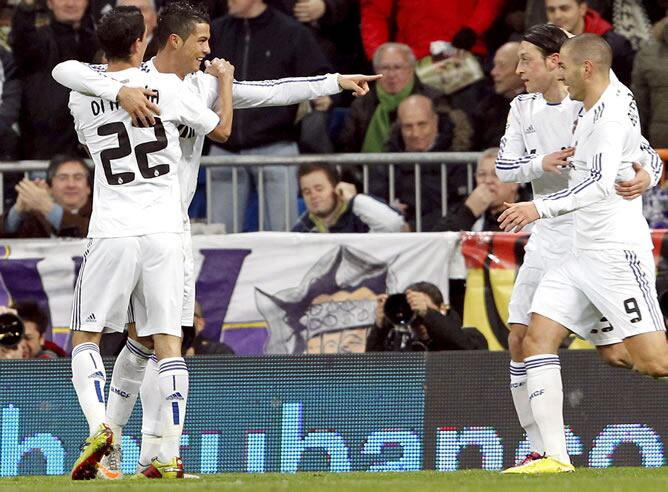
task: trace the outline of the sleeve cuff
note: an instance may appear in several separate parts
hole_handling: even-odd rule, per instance
[[[541,198],[537,198],[533,200],[533,202],[539,214],[540,218],[549,218],[550,216],[547,207],[546,207],[543,199]]]
[[[343,92],[343,88],[339,85],[338,78],[340,76],[339,72],[334,74],[327,74],[327,79],[325,89],[328,95],[337,94]]]
[[[541,154],[533,158],[531,162],[532,169],[534,177],[531,179],[535,179],[544,176],[544,170],[542,164],[543,158],[544,160],[545,155]]]
[[[118,95],[123,86],[124,85],[117,81],[113,79],[109,78],[110,82],[109,87],[101,92],[100,97],[109,101],[118,102]]]

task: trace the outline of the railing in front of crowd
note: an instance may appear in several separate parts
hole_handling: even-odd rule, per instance
[[[265,222],[265,203],[266,199],[264,173],[264,168],[270,166],[285,167],[284,180],[284,230],[289,231],[294,224],[290,223],[289,179],[288,166],[315,163],[326,163],[342,167],[362,166],[362,177],[363,193],[369,193],[369,169],[373,166],[388,166],[389,203],[394,203],[396,196],[396,165],[414,165],[415,231],[422,232],[422,188],[421,169],[423,165],[431,166],[440,165],[441,216],[447,215],[448,187],[447,165],[467,165],[467,190],[469,194],[473,188],[474,166],[481,154],[477,152],[436,152],[432,153],[376,153],[299,155],[290,158],[288,163],[285,156],[254,156],[250,155],[216,156],[203,156],[200,162],[206,173],[206,199],[207,208],[206,221],[210,224],[213,215],[212,184],[211,172],[213,168],[224,167],[232,168],[232,194],[233,232],[239,232],[239,168],[258,167],[257,187],[258,203],[258,220],[259,230],[264,230]],[[23,172],[28,177],[31,171],[45,171],[48,165],[48,161],[9,161],[0,163],[0,206],[4,205],[3,187],[3,176],[5,172]]]

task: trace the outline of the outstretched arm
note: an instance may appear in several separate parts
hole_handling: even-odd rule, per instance
[[[361,97],[369,92],[369,82],[379,79],[382,75],[351,75],[327,74],[322,76],[288,78],[260,81],[235,81],[233,91],[234,109],[241,109],[259,107],[292,105],[319,97],[336,94],[344,90],[352,91],[354,96]]]

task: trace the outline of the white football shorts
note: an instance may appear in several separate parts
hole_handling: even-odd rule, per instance
[[[71,324],[71,329],[92,332],[112,331],[123,332],[128,316],[128,305],[136,323],[139,337],[160,334],[181,335],[181,316],[183,300],[184,255],[182,233],[161,233],[141,236],[90,239],[82,263],[75,287]]]
[[[562,265],[547,272],[535,293],[530,311],[544,316],[558,322],[582,338],[589,339],[597,345],[606,345],[619,342],[628,337],[649,332],[666,330],[657,298],[655,283],[655,262],[651,251],[612,250],[580,250],[568,258]],[[601,322],[603,316],[607,322]]]

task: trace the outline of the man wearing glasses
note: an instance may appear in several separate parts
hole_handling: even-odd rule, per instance
[[[400,103],[410,95],[421,94],[434,101],[435,110],[444,118],[449,118],[455,134],[452,144],[448,150],[461,151],[470,149],[471,133],[470,123],[461,111],[453,110],[444,94],[434,88],[424,85],[415,75],[416,58],[409,46],[399,43],[383,43],[376,51],[373,58],[373,65],[375,73],[384,75],[366,96],[354,101],[339,137],[339,152],[384,152],[389,139],[392,125],[395,121],[397,109]]]
[[[33,238],[64,237],[86,237],[92,208],[91,199],[90,172],[87,166],[80,158],[64,155],[54,156],[49,165],[46,181],[40,179],[34,180],[24,179],[16,185],[17,200],[3,219],[2,237]]]
[[[504,183],[497,177],[495,163],[499,148],[490,148],[483,151],[478,161],[475,175],[476,187],[462,204],[454,207],[434,227],[433,231],[499,231],[498,216],[505,210],[504,203],[514,203],[518,201],[519,187],[518,183]]]

